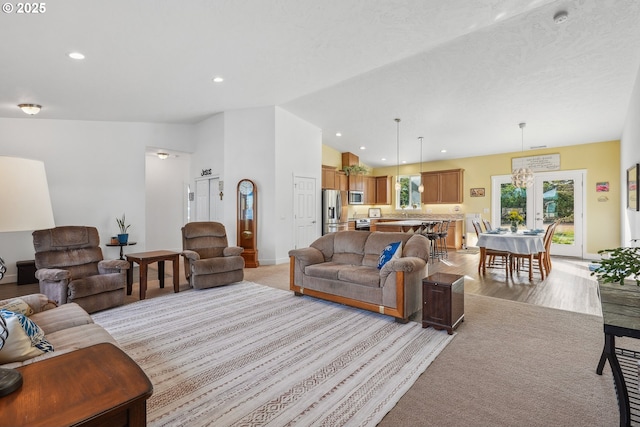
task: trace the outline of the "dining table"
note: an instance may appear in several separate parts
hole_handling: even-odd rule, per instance
[[[486,274],[486,261],[487,249],[513,254],[528,255],[530,265],[529,272],[529,279],[532,280],[533,276],[533,269],[531,268],[534,256],[545,251],[543,239],[544,235],[544,231],[539,232],[527,231],[510,232],[508,231],[496,230],[491,232],[480,233],[478,237],[477,245],[480,249],[479,271]]]

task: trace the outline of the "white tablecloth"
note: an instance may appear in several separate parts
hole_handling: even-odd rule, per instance
[[[476,246],[489,249],[508,252],[518,254],[536,254],[540,252],[544,252],[543,234],[537,235],[529,235],[508,233],[504,234],[495,234],[481,233]]]

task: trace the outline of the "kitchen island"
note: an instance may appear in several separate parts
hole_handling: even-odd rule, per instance
[[[446,242],[447,248],[457,250],[462,248],[463,222],[462,218],[450,218],[452,217],[443,218],[429,217],[427,218],[414,217],[405,219],[391,218],[381,218],[371,221],[371,231],[396,232],[400,231],[405,232],[416,231],[420,229],[424,224],[436,221],[441,221],[445,219],[450,220]]]

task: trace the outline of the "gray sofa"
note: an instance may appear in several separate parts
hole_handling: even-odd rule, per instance
[[[43,330],[45,339],[53,346],[54,350],[40,355],[22,360],[5,363],[0,366],[8,368],[13,368],[25,365],[93,345],[106,342],[118,345],[114,338],[102,327],[94,323],[90,315],[76,303],[69,303],[58,306],[44,294],[32,294],[24,296],[17,297],[28,304],[32,312],[28,317]],[[0,308],[11,301],[15,301],[16,297],[11,299],[0,301]]]
[[[422,279],[427,276],[427,263],[429,259],[429,243],[427,238],[419,234],[355,231],[344,231],[324,235],[312,243],[309,248],[297,249],[289,251],[291,267],[290,272],[290,289],[297,295],[308,295],[392,316],[399,322],[407,322],[410,316],[421,308],[421,287]],[[402,254],[400,258],[390,260],[381,269],[377,268],[379,258],[382,251],[389,243],[402,241]]]

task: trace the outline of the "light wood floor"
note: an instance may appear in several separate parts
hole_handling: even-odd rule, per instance
[[[488,269],[486,276],[479,275],[477,271],[478,254],[459,252],[450,252],[448,259],[429,263],[429,273],[444,272],[465,275],[465,292],[475,294],[589,314],[602,315],[597,290],[597,283],[588,270],[588,261],[573,258],[553,257],[553,269],[550,275],[542,281],[537,274],[530,282],[527,272],[514,273],[513,277],[506,277],[504,269]],[[289,289],[289,263],[245,269],[245,280],[287,290]],[[38,284],[18,285],[9,283],[0,285],[0,299],[2,299],[39,292]],[[148,280],[147,299],[161,294],[172,292],[172,277],[167,273],[164,289],[160,289],[158,280]],[[139,290],[138,283],[134,283],[132,295],[126,297],[126,304],[138,300]],[[180,290],[189,289],[181,266]],[[157,272],[150,266],[149,278],[157,277]],[[137,267],[134,271],[134,278],[138,277]],[[172,270],[167,266],[166,271]]]

